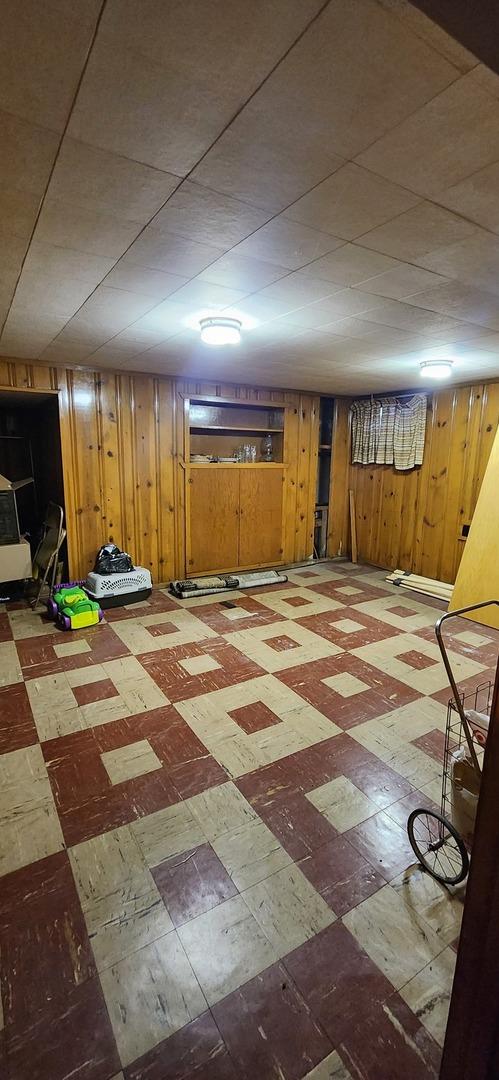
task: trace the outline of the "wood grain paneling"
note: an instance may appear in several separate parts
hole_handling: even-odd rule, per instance
[[[192,382],[152,376],[55,367],[4,359],[0,361],[0,387],[58,393],[70,576],[84,578],[94,563],[96,551],[105,542],[112,541],[130,552],[135,562],[149,568],[156,583],[185,574],[185,491],[177,461],[185,456],[183,400],[190,395],[224,399],[241,404],[263,402],[286,408],[287,423],[283,441],[284,473],[283,494],[283,561],[296,562],[310,555],[315,494],[318,398],[281,390],[207,382]]]
[[[239,470],[240,499],[239,564],[243,566],[278,563],[283,559],[282,539],[283,535],[283,491],[284,469],[269,469],[265,466]]]
[[[349,415],[350,399],[337,399],[333,444],[332,477],[329,522],[329,553],[333,555],[350,550],[346,498],[349,487],[355,491],[357,538],[360,560],[391,569],[396,567],[448,582],[454,583],[465,543],[461,529],[471,521],[495,434],[499,425],[499,382],[441,390],[429,398],[425,449],[423,465],[408,472],[397,472],[390,466],[350,465]]]

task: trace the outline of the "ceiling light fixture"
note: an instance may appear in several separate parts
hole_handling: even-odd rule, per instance
[[[241,324],[240,320],[232,318],[216,317],[201,318],[199,323],[201,334],[201,339],[205,344],[212,345],[235,345],[240,343],[241,337],[240,332],[241,328]]]
[[[451,375],[453,368],[453,362],[450,360],[440,359],[438,360],[421,361],[420,366],[420,373],[422,377],[426,377],[434,379],[443,379],[447,378]]]

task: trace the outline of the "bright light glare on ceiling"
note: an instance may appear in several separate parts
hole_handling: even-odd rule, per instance
[[[420,365],[420,372],[421,376],[436,379],[446,379],[451,375],[453,368],[453,362],[449,360],[435,360],[433,361],[422,361]]]
[[[241,327],[241,322],[236,319],[220,317],[201,318],[199,325],[201,332],[201,339],[205,344],[218,346],[225,345],[235,345],[240,343],[241,337],[240,333]]]

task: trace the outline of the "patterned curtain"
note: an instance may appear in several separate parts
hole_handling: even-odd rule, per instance
[[[372,399],[355,401],[351,406],[352,424],[352,463],[367,464],[376,461],[376,457],[378,448],[381,412],[381,403]]]
[[[352,463],[371,464],[393,464],[396,470],[406,470],[422,464],[425,438],[427,403],[426,395],[419,394],[407,400],[400,400],[395,397],[378,399],[363,399],[353,402],[351,407],[352,427]]]

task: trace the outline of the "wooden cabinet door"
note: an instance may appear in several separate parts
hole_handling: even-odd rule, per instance
[[[206,572],[236,568],[238,564],[239,512],[239,471],[235,469],[216,467],[204,469],[190,469],[187,484],[187,501],[188,505],[187,526],[187,571],[189,575]]]
[[[240,469],[240,511],[239,566],[255,566],[281,562],[283,555],[283,469],[259,467],[252,469]]]

